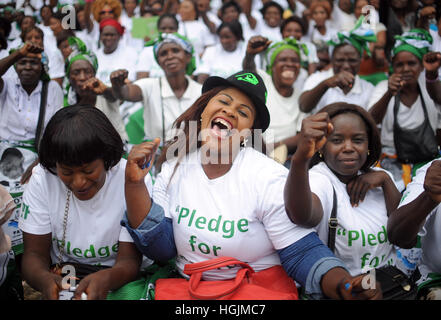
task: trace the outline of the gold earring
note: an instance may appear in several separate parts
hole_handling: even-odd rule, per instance
[[[320,158],[323,158],[323,154],[320,152],[318,152]]]

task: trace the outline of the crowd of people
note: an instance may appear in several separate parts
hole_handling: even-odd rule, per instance
[[[284,276],[290,276],[304,299],[383,299],[382,285],[366,288],[361,282],[370,269],[393,266],[418,287],[416,299],[441,299],[441,239],[437,234],[441,196],[441,76],[441,3],[432,0],[144,0],[21,0],[0,2],[0,299],[25,299],[24,286],[32,287],[44,299],[58,299],[70,290],[74,299],[130,299],[126,288],[141,280],[148,283],[151,268],[173,268],[173,275],[186,278],[185,265],[229,256],[249,264],[258,273],[280,265]],[[239,265],[204,272],[204,281],[234,279]],[[78,278],[65,283],[65,265],[73,265]]]

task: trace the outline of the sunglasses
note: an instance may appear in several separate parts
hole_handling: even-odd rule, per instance
[[[108,11],[102,10],[104,11],[100,11],[99,14],[101,15],[107,13],[114,13],[114,11],[112,10],[106,10]]]

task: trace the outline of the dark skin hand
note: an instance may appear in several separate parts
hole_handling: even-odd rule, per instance
[[[392,243],[403,248],[410,248],[414,247],[417,241],[417,235],[425,222],[428,215],[438,206],[441,201],[441,161],[434,161],[428,169],[423,184],[424,190],[416,199],[392,212],[388,221],[387,231],[389,239]]]

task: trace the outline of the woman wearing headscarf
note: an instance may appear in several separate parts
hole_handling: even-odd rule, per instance
[[[120,23],[114,19],[104,19],[99,23],[100,37],[100,41],[102,45],[96,52],[99,65],[96,73],[96,77],[105,83],[109,85],[110,81],[109,77],[112,71],[119,69],[124,69],[128,70],[128,79],[133,82],[136,78],[136,65],[138,58],[137,52],[133,47],[125,45],[125,43],[121,39],[125,32],[125,28]]]
[[[269,111],[271,115],[271,121],[269,127],[269,133],[264,136],[266,143],[275,142],[276,146],[282,145],[286,145],[289,153],[293,153],[297,144],[289,138],[296,135],[300,128],[301,122],[306,115],[300,110],[298,102],[301,91],[302,85],[307,76],[307,72],[301,66],[301,51],[307,52],[306,46],[302,45],[292,38],[287,38],[282,41],[272,44],[268,39],[261,36],[254,36],[249,40],[246,53],[243,62],[243,66],[244,70],[249,70],[256,71],[262,78],[268,90],[267,102]],[[258,69],[254,61],[256,55],[265,51],[266,70]],[[286,159],[279,159],[283,163]],[[274,141],[270,141],[273,137]]]
[[[99,109],[107,116],[118,132],[125,143],[129,140],[125,128],[119,109],[120,102],[115,98],[111,88],[106,86],[101,80],[96,77],[96,73],[98,69],[98,60],[94,53],[88,50],[82,41],[79,38],[71,37],[68,40],[69,44],[73,51],[66,60],[66,65],[65,69],[68,81],[64,103],[65,106],[77,104],[94,106]]]
[[[131,84],[126,82],[128,74],[128,70],[117,70],[113,72],[110,77],[113,89],[118,99],[126,101],[137,102],[142,101],[143,105],[143,115],[141,121],[136,122],[141,126],[135,136],[129,139],[131,143],[138,143],[145,139],[152,139],[158,136],[164,140],[171,137],[171,130],[172,124],[179,115],[184,111],[196,100],[200,93],[201,85],[190,78],[195,68],[195,62],[193,46],[188,39],[177,33],[161,33],[159,37],[150,43],[153,47],[155,59],[164,71],[165,76],[158,78],[146,78],[138,80]]]
[[[383,152],[380,165],[393,173],[401,191],[411,180],[412,170],[433,159],[439,155],[438,147],[441,143],[439,132],[441,128],[441,118],[440,107],[432,91],[427,90],[426,84],[430,79],[426,80],[424,71],[423,58],[430,48],[432,38],[426,30],[420,29],[413,29],[408,32],[396,37],[395,46],[392,52],[392,64],[393,72],[388,79],[377,84],[369,104],[369,111],[377,123],[381,125],[381,136]]]
[[[367,43],[376,41],[376,37],[372,30],[363,27],[363,16],[358,20],[354,29],[349,32],[340,32],[328,43],[334,48],[331,57],[332,68],[324,72],[316,73],[309,76],[304,85],[299,101],[300,109],[304,112],[308,112],[315,113],[326,105],[335,102],[340,102],[355,103],[366,109],[374,86],[370,83],[362,79],[357,75],[360,68],[361,61],[364,51],[370,53]]]

